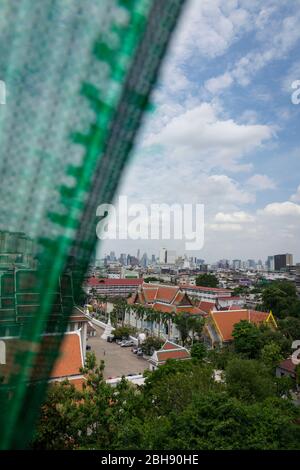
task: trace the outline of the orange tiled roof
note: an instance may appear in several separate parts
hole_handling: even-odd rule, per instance
[[[169,359],[189,359],[190,355],[186,348],[183,347],[171,341],[167,340],[159,351],[156,352],[158,362],[164,362]]]
[[[179,290],[179,287],[177,286],[159,286],[157,292],[155,300],[159,300],[171,303],[176,296]]]
[[[144,296],[147,302],[149,303],[153,303],[155,300],[155,299],[157,292],[158,288],[156,287],[147,288],[143,286],[143,290]]]
[[[197,307],[192,305],[188,306],[179,306],[181,305],[177,306],[177,312],[187,312],[193,314],[200,314],[203,312]]]
[[[176,349],[181,348],[181,346],[177,344],[172,342],[172,341],[167,340],[161,348],[161,350],[165,350]]]
[[[198,308],[206,313],[208,313],[212,310],[213,310],[215,306],[215,302],[201,301],[200,301],[198,305]]]
[[[75,332],[65,334],[65,335],[60,348],[60,355],[55,364],[50,376],[50,378],[66,377],[80,374],[79,370],[83,365],[83,361],[81,347],[80,334]]]
[[[162,351],[158,351],[157,353],[158,361],[161,362],[165,361],[169,359],[189,359],[190,357],[189,353],[184,349],[176,349],[178,350]]]
[[[233,339],[232,335],[233,329],[235,324],[240,322],[241,320],[245,320],[255,324],[259,324],[266,321],[270,313],[244,309],[239,310],[213,311],[210,314],[216,324],[217,330],[221,335],[223,341],[229,341]]]
[[[152,307],[155,311],[159,311],[165,313],[171,313],[175,311],[175,306],[171,305],[173,304],[166,305],[168,304],[154,303]]]
[[[81,391],[83,388],[83,384],[86,383],[86,378],[84,377],[80,378],[71,378],[69,379],[70,383],[74,385],[77,390]]]

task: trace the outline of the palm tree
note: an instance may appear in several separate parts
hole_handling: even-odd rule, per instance
[[[202,318],[196,317],[187,312],[181,312],[175,316],[174,321],[180,333],[183,346],[185,345],[187,339],[190,337],[193,345],[195,334],[196,332],[200,336],[203,326],[204,322]],[[193,333],[190,336],[190,330]]]

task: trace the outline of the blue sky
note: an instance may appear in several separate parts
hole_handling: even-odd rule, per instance
[[[127,195],[131,202],[154,203],[200,203],[205,205],[205,242],[202,250],[195,254],[212,262],[220,258],[263,258],[281,252],[293,252],[296,261],[300,261],[300,148],[300,106],[291,102],[292,82],[300,79],[300,0],[189,0],[173,37],[168,56],[163,66],[160,80],[153,95],[155,111],[147,115],[132,162],[123,179],[119,194]],[[177,241],[137,241],[104,242],[103,253],[110,250],[135,252],[138,247],[148,253],[157,252],[163,244],[184,253],[183,244]]]

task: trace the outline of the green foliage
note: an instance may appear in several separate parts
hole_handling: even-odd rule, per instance
[[[287,317],[287,318],[280,320],[279,321],[279,327],[282,333],[291,341],[296,340],[300,338],[300,316],[299,318],[291,317]]]
[[[273,369],[284,359],[284,357],[281,352],[281,348],[280,345],[273,341],[269,343],[265,344],[261,351],[261,359],[264,364],[272,370]]]
[[[134,327],[126,325],[122,326],[120,326],[113,330],[113,334],[116,339],[129,338],[129,336],[135,334],[135,330],[136,331]]]
[[[300,410],[290,400],[288,396],[279,399],[278,386],[269,368],[254,360],[233,359],[228,362],[226,369],[226,383],[216,383],[213,378],[213,366],[203,361],[168,361],[154,372],[147,371],[145,385],[140,388],[135,388],[124,379],[114,388],[107,385],[103,378],[103,363],[97,365],[92,354],[87,357],[85,369],[87,379],[85,388],[81,391],[76,391],[68,382],[50,386],[47,400],[42,409],[33,448],[38,449],[94,449],[117,450],[169,450],[274,449],[299,449],[300,435],[300,427],[297,423],[300,418]]]
[[[248,360],[236,358],[229,362],[225,370],[227,389],[230,395],[249,402],[261,401],[275,394],[275,386],[273,378],[264,364],[256,360]]]
[[[269,325],[263,324],[257,326],[244,320],[242,320],[234,326],[233,332],[232,334],[234,339],[233,342],[234,351],[239,354],[244,358],[255,359],[262,357],[262,351],[267,345],[271,344],[274,346],[267,348],[264,354],[264,358],[266,359],[266,355],[271,352],[272,348],[274,355],[275,353],[274,360],[278,357],[285,356],[289,354],[291,343],[286,337],[281,330],[273,330]],[[276,344],[276,348],[277,354],[274,350]]]
[[[238,286],[233,289],[232,295],[235,296],[243,295],[244,293],[244,295],[249,293],[249,287],[247,286]]]
[[[180,333],[182,343],[184,346],[189,338],[192,343],[196,334],[199,338],[201,334],[204,325],[204,321],[202,317],[193,316],[189,313],[185,312],[181,312],[174,316],[173,320],[177,327]]]
[[[116,325],[121,322],[122,326],[124,326],[125,316],[126,313],[129,307],[125,298],[119,298],[114,300],[114,305],[113,310],[111,314],[112,322]]]
[[[291,316],[300,317],[300,302],[297,298],[296,288],[294,283],[284,280],[279,281],[274,281],[263,290],[262,295],[262,304],[261,308],[266,311],[271,311],[279,318],[286,318],[287,316]]]
[[[213,287],[217,287],[218,285],[218,280],[216,276],[212,274],[206,273],[205,273],[196,277],[196,285],[198,286]]]
[[[153,354],[153,353],[161,348],[164,342],[161,338],[158,338],[154,336],[148,336],[145,341],[142,343],[141,348],[144,354],[149,356]]]
[[[207,353],[207,357],[209,362],[213,365],[215,369],[220,369],[224,370],[229,361],[235,357],[234,348],[232,344],[230,344],[222,347],[223,348],[218,348],[210,350]]]
[[[204,344],[200,342],[196,342],[198,343],[194,343],[191,349],[191,357],[196,359],[199,360],[203,360],[207,355],[207,350]]]
[[[160,279],[154,276],[148,276],[150,277],[145,277],[144,280],[145,283],[150,283],[163,282]]]
[[[236,352],[244,355],[245,357],[254,358],[258,357],[259,352],[261,344],[261,336],[260,331],[256,325],[249,322],[245,320],[243,320],[238,323],[234,325],[233,331],[232,335],[234,339],[233,343],[235,348]]]

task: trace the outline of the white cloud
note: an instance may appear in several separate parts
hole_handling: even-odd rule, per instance
[[[260,36],[261,47],[255,51],[251,51],[236,62],[232,68],[225,73],[207,80],[205,85],[206,89],[212,93],[217,93],[235,83],[246,87],[251,81],[253,76],[272,61],[284,58],[289,51],[296,45],[300,38],[300,30],[299,26],[300,18],[300,10],[292,16],[285,17],[276,26],[271,37],[269,37],[270,27],[263,31]]]
[[[276,187],[275,183],[271,178],[266,175],[260,174],[255,174],[248,179],[246,183],[247,184],[251,187],[257,191],[267,190],[269,189],[273,189]]]
[[[261,212],[268,215],[281,216],[300,216],[300,205],[294,203],[289,201],[285,201],[285,202],[278,203],[278,202],[268,204]]]
[[[233,78],[230,73],[226,72],[218,77],[214,77],[206,81],[204,86],[210,93],[214,94],[218,93],[222,90],[227,88],[230,87],[233,82]]]
[[[212,104],[207,103],[203,103],[174,117],[156,133],[152,133],[146,137],[144,143],[145,147],[155,144],[164,146],[169,153],[176,154],[178,158],[191,158],[195,161],[201,162],[205,164],[207,169],[217,167],[235,171],[242,171],[249,170],[249,165],[241,164],[240,160],[250,151],[261,146],[265,141],[270,140],[274,133],[271,127],[266,125],[252,124],[239,124],[232,119],[223,119],[220,115],[220,110]]]
[[[233,223],[243,223],[252,222],[256,219],[251,215],[243,211],[235,211],[237,212],[230,213],[218,212],[215,216],[215,220],[216,222]]]
[[[294,202],[300,202],[300,185],[299,185],[296,191],[296,193],[291,196],[290,200]]]
[[[207,227],[208,228],[213,231],[222,232],[231,232],[240,231],[242,230],[242,226],[239,224],[221,223],[223,224],[208,224]]]

